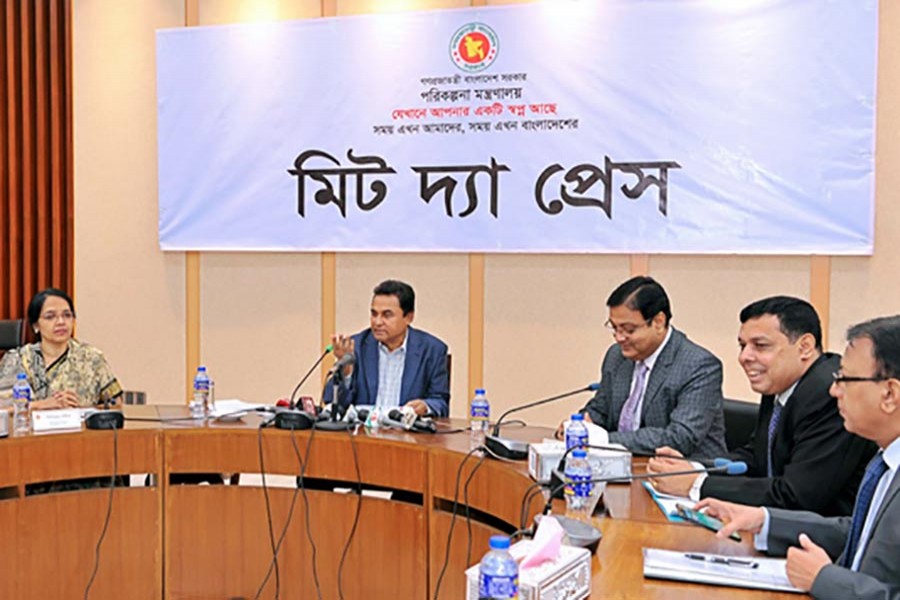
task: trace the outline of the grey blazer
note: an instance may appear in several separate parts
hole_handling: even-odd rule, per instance
[[[826,600],[862,599],[867,600],[900,600],[900,475],[896,475],[890,486],[874,523],[857,572],[832,564],[822,569],[814,581],[810,593],[815,598]],[[805,533],[817,544],[823,547],[829,555],[838,562],[844,547],[851,523],[851,517],[838,517],[826,518],[810,512],[768,509],[770,516],[770,527],[767,541],[769,554],[785,555],[788,547],[799,545],[798,539],[799,533]]]
[[[617,432],[619,416],[629,394],[635,362],[623,356],[617,343],[609,348],[603,361],[601,387],[584,408],[594,422],[610,431],[610,442],[623,444],[632,452],[651,454],[660,446],[670,446],[689,456],[700,458],[713,458],[727,455],[724,439],[724,421],[722,395],[722,363],[707,350],[690,341],[683,333],[673,328],[671,337],[659,356],[649,377],[641,410],[640,428],[633,432]]]

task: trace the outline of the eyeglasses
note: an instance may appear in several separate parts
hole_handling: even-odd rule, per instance
[[[637,325],[628,323],[618,326],[612,323],[609,319],[604,323],[604,327],[614,335],[621,335],[624,337],[630,337],[638,330],[649,325],[651,320],[649,320]]]
[[[877,382],[886,381],[890,378],[884,377],[868,377],[844,376],[842,372],[838,371],[832,373],[832,376],[834,383],[862,382]]]
[[[40,319],[49,322],[54,322],[61,317],[64,321],[68,321],[73,319],[75,315],[70,311],[64,311],[61,313],[49,312],[41,315]]]

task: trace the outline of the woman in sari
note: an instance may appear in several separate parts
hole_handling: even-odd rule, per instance
[[[0,380],[15,376],[19,371],[24,371],[32,388],[32,409],[48,409],[91,406],[97,404],[114,403],[122,393],[121,387],[112,372],[101,351],[72,337],[75,321],[75,312],[72,300],[65,292],[54,288],[48,288],[36,294],[29,304],[27,314],[29,325],[37,336],[37,342],[23,346],[18,353],[7,352],[0,363]]]

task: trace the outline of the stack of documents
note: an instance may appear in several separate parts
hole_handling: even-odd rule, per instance
[[[749,557],[735,557],[701,553],[683,552],[643,548],[643,573],[645,577],[737,587],[803,593],[791,585],[786,575],[784,559]]]

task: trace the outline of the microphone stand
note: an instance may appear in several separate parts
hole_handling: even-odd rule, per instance
[[[342,420],[343,412],[341,408],[339,397],[339,391],[343,384],[343,373],[341,368],[337,368],[332,374],[333,398],[331,405],[332,407],[330,420],[320,421],[315,424],[315,428],[324,431],[347,431],[352,425]]]
[[[512,413],[538,406],[569,397],[587,391],[595,391],[600,388],[600,383],[592,383],[585,387],[523,405],[511,408],[502,414],[495,424],[491,434],[485,436],[485,446],[491,451],[488,453],[510,460],[526,460],[528,456],[528,443],[521,441],[500,437],[500,428],[505,417]]]

